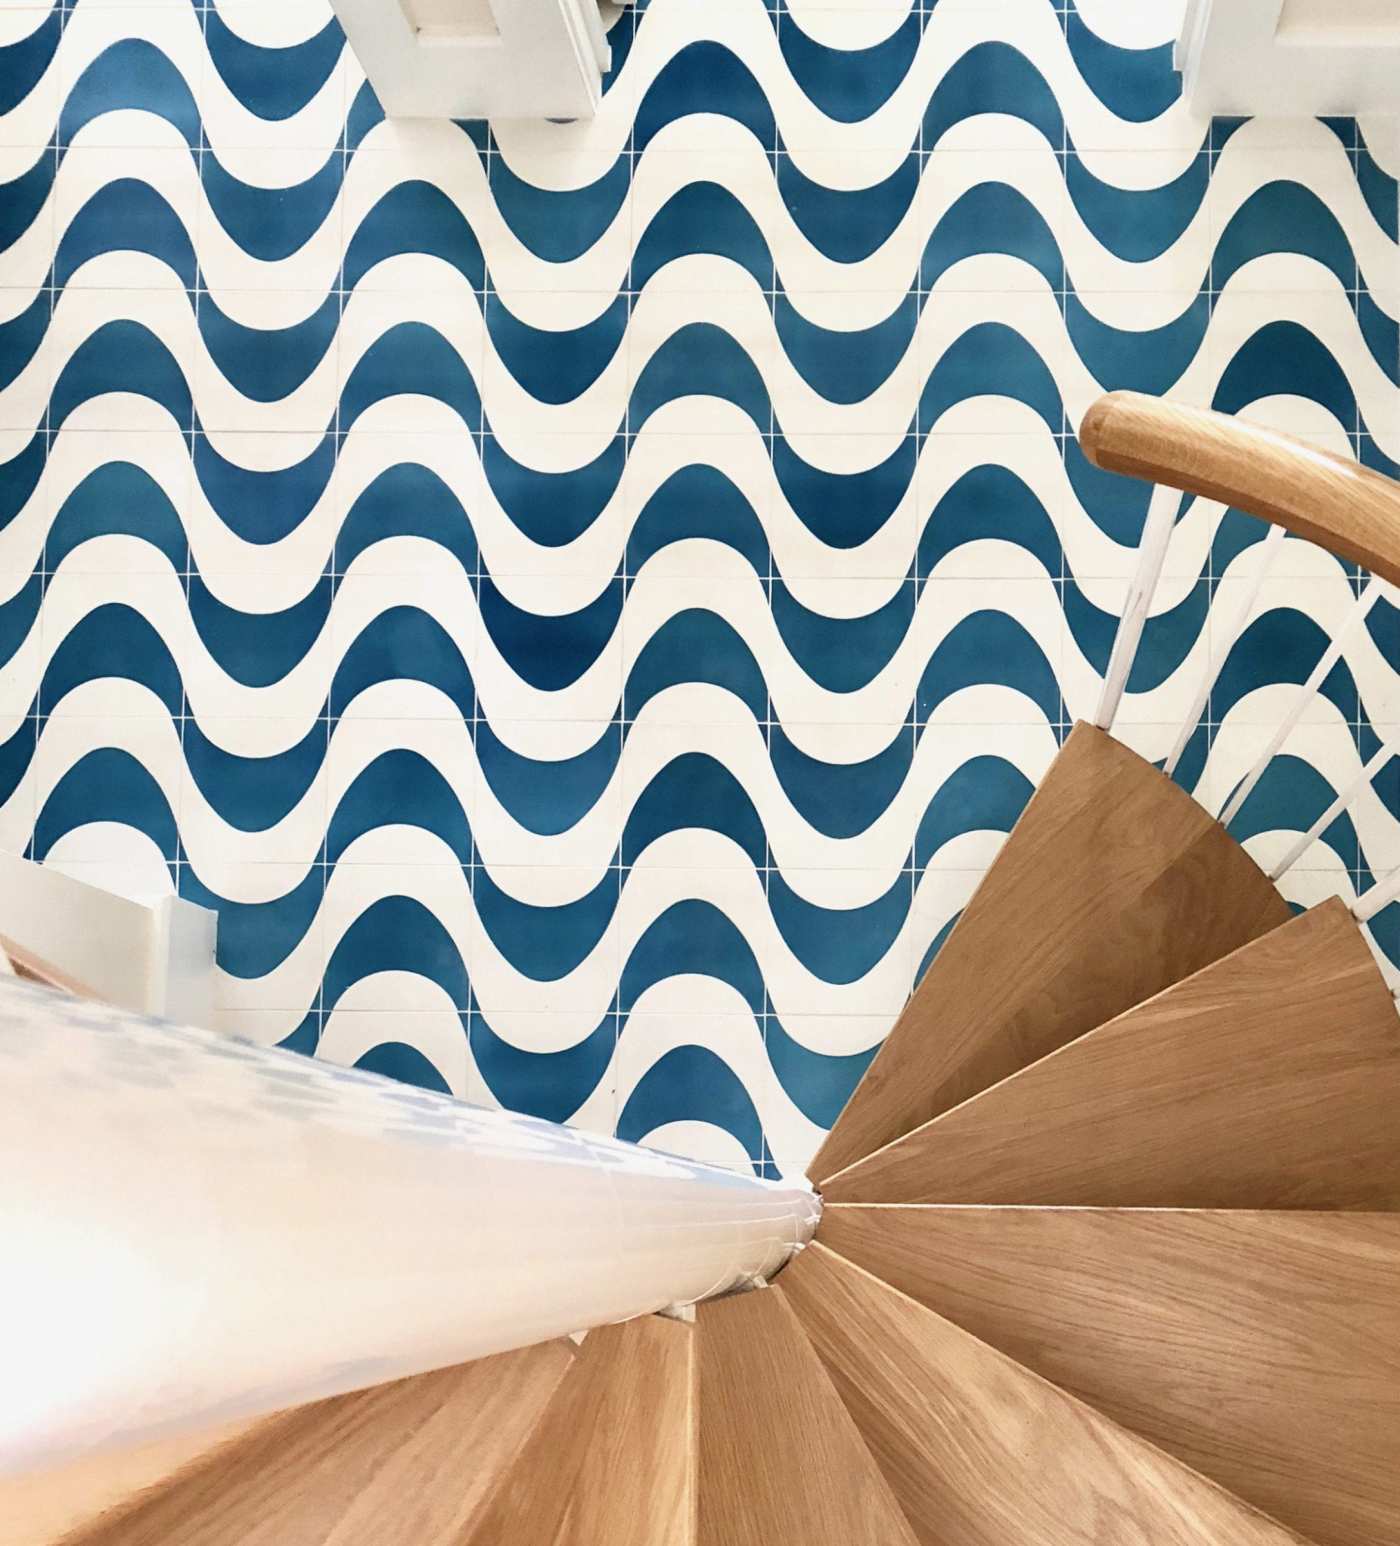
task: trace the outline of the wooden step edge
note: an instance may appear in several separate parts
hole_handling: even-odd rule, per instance
[[[1400,1012],[1373,953],[1343,900],[1334,896],[1292,917],[1272,929],[1125,1010],[1119,1014],[990,1085],[829,1176],[821,1181],[819,1190],[849,1176],[899,1146],[911,1142],[944,1119],[965,1112],[1031,1070],[1072,1053],[1088,1039],[1112,1028],[1144,1008],[1161,1002],[1184,985],[1195,982],[1205,974],[1226,969],[1242,955],[1284,931],[1304,925],[1338,928],[1349,926],[1367,960],[1378,994],[1383,995],[1397,1021],[1397,1054],[1400,1054]],[[838,1198],[825,1205],[836,1205]]]
[[[51,1538],[53,1546],[81,1546],[103,1540],[107,1531],[118,1528],[165,1495],[196,1480],[206,1471],[222,1465],[246,1443],[262,1441],[278,1432],[295,1408],[281,1410],[216,1430],[207,1445],[185,1455],[170,1468],[159,1471],[66,1523],[62,1530]],[[75,1478],[102,1474],[109,1464],[112,1471],[168,1446],[164,1443],[110,1455],[98,1454],[79,1462],[71,1474],[67,1469],[53,1474],[54,1485],[70,1486]],[[172,1455],[187,1447],[179,1439],[167,1442]],[[0,1546],[11,1546],[8,1540],[0,1534]],[[38,1541],[25,1541],[24,1546],[39,1546]]]
[[[68,1463],[0,1480],[0,1546],[58,1546],[122,1510],[143,1502],[226,1447],[246,1437],[258,1425],[274,1419],[265,1417],[225,1424],[196,1433],[86,1454]]]
[[[1207,846],[1215,850],[1212,863],[1227,867],[1227,890],[1249,904],[1242,909],[1253,921],[1255,939],[1288,921],[1289,907],[1258,862],[1182,786],[1113,735],[1081,720],[1076,722],[956,920],[939,954],[957,948],[958,936],[966,937],[965,921],[976,918],[995,884],[995,873],[1018,834],[1035,825],[1043,808],[1051,808],[1054,827],[1059,830],[1082,815],[1087,804],[1110,797],[1114,789],[1152,786],[1152,797],[1193,833],[1168,866],[1143,883],[1138,899],[1149,893],[1194,850]],[[885,1048],[902,1046],[901,1027],[907,1016],[918,1017],[920,993],[936,966],[937,956],[909,996],[841,1113],[814,1153],[807,1171],[819,1186],[954,1107],[950,1106],[829,1169],[826,1155],[850,1150],[848,1112],[864,1110],[873,1076],[878,1081]],[[1075,785],[1085,777],[1071,766],[1076,757],[1101,765],[1092,790],[1082,791]]]
[[[0,974],[11,975],[78,998],[99,1000],[100,996],[91,988],[29,949],[0,934]]]
[[[971,1333],[1298,1531],[1337,1546],[1366,1546],[1400,1537],[1400,1213],[1266,1209],[929,1205],[840,1205],[823,1214],[824,1246]]]
[[[463,1531],[450,1542],[420,1542],[414,1546],[555,1546],[562,1542],[604,1546],[693,1546],[695,1527],[697,1335],[694,1325],[674,1317],[646,1315],[592,1330],[512,1456],[500,1468]]]
[[[787,1539],[809,1546],[918,1546],[918,1541],[891,1488],[795,1310],[776,1283],[767,1288],[708,1301],[698,1307],[697,1391],[696,1536],[697,1546],[770,1546]]]
[[[373,1462],[357,1474],[354,1492],[325,1495],[327,1538],[353,1546],[366,1538],[360,1533],[341,1534],[345,1515],[384,1483],[424,1432],[463,1399],[463,1390],[437,1391],[444,1382],[500,1388],[502,1375],[510,1374],[517,1392],[527,1372],[536,1405],[518,1433],[502,1442],[499,1428],[485,1436],[498,1446],[491,1458],[492,1473],[472,1511],[478,1515],[509,1464],[533,1432],[574,1358],[573,1344],[553,1340],[418,1375],[399,1378],[261,1416],[166,1475],[66,1531],[53,1546],[195,1546],[230,1546],[247,1529],[264,1543],[275,1520],[269,1517],[288,1482],[275,1474],[297,1453],[305,1464],[294,1464],[291,1474],[298,1486],[315,1494],[317,1475],[336,1466],[336,1453],[358,1450],[363,1462],[367,1435]],[[489,1410],[490,1390],[477,1389],[457,1429],[470,1422],[472,1411]],[[217,1505],[223,1499],[244,1517],[230,1524]],[[372,1441],[379,1434],[398,1435],[387,1448]],[[306,1495],[291,1502],[307,1508]],[[346,1501],[328,1506],[330,1495]],[[256,1496],[260,1482],[267,1497]]]
[[[1228,1507],[1275,1535],[1278,1546],[1328,1546],[1301,1534],[1234,1493],[1142,1435],[1112,1419],[1090,1403],[1084,1401],[950,1319],[939,1314],[839,1252],[813,1241],[810,1248],[814,1262],[833,1262],[858,1277],[876,1293],[899,1301],[913,1317],[926,1316],[976,1346],[988,1360],[1010,1367],[1032,1387],[1046,1390],[1075,1410],[1088,1414],[1093,1424],[1115,1435],[1126,1447],[1146,1452],[1165,1472],[1180,1474],[1208,1495],[1225,1500]],[[802,1311],[792,1300],[791,1285],[787,1299],[793,1312],[807,1331]],[[808,1335],[819,1360],[826,1365],[816,1340]],[[1029,1456],[1025,1464],[1035,1463]]]
[[[1392,1225],[1400,1224],[1400,1212],[1380,1209],[1329,1209],[1295,1210],[1259,1207],[1233,1208],[1187,1205],[1133,1205],[1066,1203],[1001,1203],[849,1200],[825,1203],[822,1216],[871,1212],[954,1213],[1034,1212],[1040,1214],[1111,1214],[1120,1213],[1178,1215],[1220,1214],[1239,1219],[1281,1217],[1310,1219],[1335,1217],[1349,1220],[1376,1220]],[[844,1255],[820,1240],[820,1230],[814,1244],[823,1244],[828,1251]]]

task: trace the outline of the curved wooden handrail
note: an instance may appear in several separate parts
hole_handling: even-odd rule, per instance
[[[1396,584],[1400,584],[1400,482],[1291,437],[1212,411],[1122,390],[1101,396],[1089,409],[1080,426],[1078,439],[1087,459],[1096,466],[1220,501],[1270,522]]]

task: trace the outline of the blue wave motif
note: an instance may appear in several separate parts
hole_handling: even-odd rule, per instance
[[[1020,119],[1043,136],[1047,144],[1056,149],[1068,144],[1064,115],[1044,75],[1026,55],[1009,43],[988,41],[975,45],[953,63],[932,94],[922,119],[921,142],[924,153],[934,150],[946,134],[966,118],[993,112]]]
[[[202,339],[225,379],[248,399],[258,402],[275,402],[289,396],[319,366],[333,345],[340,317],[339,296],[329,296],[312,314],[300,322],[276,329],[250,328],[227,316],[210,297],[203,298],[197,312],[197,323]]]
[[[485,263],[477,238],[456,204],[443,190],[422,179],[401,182],[384,195],[358,225],[347,245],[341,273],[341,287],[352,290],[374,265],[405,252],[421,253],[441,259],[462,274],[475,290],[485,288]]]
[[[216,9],[205,15],[204,32],[210,63],[241,104],[262,119],[279,120],[290,118],[314,98],[328,80],[345,47],[344,34],[333,18],[317,34],[303,42],[287,47],[266,47],[246,40],[228,26]]]
[[[553,1052],[534,1052],[519,1048],[494,1032],[486,1015],[473,1011],[469,1023],[469,1044],[475,1063],[493,1097],[504,1107],[554,1122],[566,1122],[595,1090],[615,1053],[618,1034],[617,1020],[611,1013],[603,1018],[595,1029],[574,1046]]]
[[[20,269],[0,326],[0,543],[0,659],[28,709],[0,732],[0,810],[32,809],[30,851],[78,855],[94,821],[126,829],[160,857],[181,893],[217,910],[225,1008],[278,1003],[285,1045],[310,1054],[368,977],[406,972],[432,983],[458,1019],[473,1073],[495,1101],[561,1121],[617,1086],[617,1129],[630,1138],[689,1121],[720,1128],[759,1174],[800,1164],[873,1055],[869,1028],[828,1028],[888,1011],[946,937],[968,892],[950,856],[988,853],[1024,808],[1039,768],[1107,664],[1117,618],[1108,601],[1142,529],[1148,490],[1089,468],[1070,437],[1084,385],[1194,391],[1229,413],[1288,396],[1392,474],[1400,327],[1365,283],[1400,257],[1397,182],[1348,119],[1320,124],[1308,172],[1231,120],[1202,132],[1180,115],[1167,46],[1127,48],[1098,36],[1072,5],[966,39],[940,7],[914,7],[874,42],[843,48],[781,4],[757,30],[657,0],[619,21],[599,119],[529,135],[467,122],[397,139],[329,16],[286,47],[255,18],[199,12],[204,76],[186,79],[189,12],[132,11],[93,58],[80,53],[57,6],[0,51],[0,115],[29,112],[51,70],[63,81],[49,147],[16,161],[0,196],[0,251]],[[1190,569],[1149,623],[1127,687],[1130,705],[1177,690],[1262,527],[1233,511],[1209,521],[1182,503]],[[1193,788],[1250,693],[1304,681],[1328,642],[1306,585],[1266,602],[1231,648],[1177,776]],[[1314,821],[1352,774],[1347,756],[1288,748],[1252,792],[1232,830],[1254,846]],[[1396,611],[1384,602],[1322,689],[1351,759],[1378,747],[1366,715],[1400,661]],[[159,721],[182,790],[96,723],[35,786],[51,722],[100,692]],[[1364,888],[1400,814],[1400,762],[1391,761],[1368,808],[1337,819],[1323,839],[1348,883]],[[164,171],[132,149],[36,238],[109,113],[145,112]],[[752,1021],[751,1053],[713,1051],[697,1030],[647,1054],[645,1008],[706,1016],[698,1000]],[[385,829],[406,852],[420,837],[476,922],[464,955],[460,913],[415,895]],[[358,1060],[407,1083],[445,1090],[449,1076],[407,1030]],[[119,263],[127,254],[187,297],[189,325],[158,330]],[[564,983],[589,1006],[563,1050],[519,1029]],[[280,894],[245,902],[211,887],[229,854],[286,877]],[[245,133],[300,169],[289,187],[246,181]],[[276,414],[320,370],[325,420],[291,433]],[[1120,186],[1118,154],[1151,147],[1161,170],[1152,187]],[[869,405],[901,370],[911,395],[896,430]],[[199,218],[168,189],[181,144],[199,188]],[[1252,320],[1225,354],[1220,310],[1247,292]],[[792,378],[851,432],[814,435]],[[731,332],[732,301],[762,299],[763,337]],[[1200,231],[1208,197],[1228,172],[1233,198],[1219,230]],[[1377,917],[1373,937],[1400,964],[1400,904]],[[669,337],[642,326],[690,272]],[[525,397],[559,430],[537,440],[517,427]],[[209,109],[211,83],[246,110],[241,128]],[[472,307],[491,358],[457,352]],[[286,823],[312,832],[295,863],[277,848]],[[241,715],[281,721],[272,738],[244,733]],[[955,183],[940,150],[971,150]],[[1010,257],[1025,291],[1001,294]],[[1027,324],[1028,297],[1058,326]]]
[[[18,107],[40,82],[55,57],[62,27],[62,12],[56,4],[38,26],[24,37],[0,49],[0,114],[8,114]]]
[[[225,457],[205,434],[193,434],[193,471],[204,497],[229,529],[245,541],[269,546],[284,539],[300,526],[325,493],[335,464],[335,436],[328,433],[310,453],[279,471],[265,471],[247,468]],[[349,527],[353,510],[345,523]]]
[[[658,1128],[675,1121],[702,1120],[718,1125],[737,1139],[758,1168],[767,1143],[757,1111],[745,1086],[725,1062],[707,1048],[689,1046],[672,1049],[657,1060],[639,1082],[618,1116],[617,1136],[637,1142]]]
[[[8,250],[32,225],[48,199],[54,179],[55,157],[46,150],[40,152],[30,169],[4,184],[4,197],[0,199],[0,253]]]
[[[386,809],[442,840],[464,873],[476,854],[467,813],[440,770],[417,753],[401,750],[381,754],[351,782],[327,823],[326,866],[314,868],[278,901],[239,906],[219,901],[221,914],[234,907],[220,936],[220,963],[236,977],[263,976],[300,944],[315,918],[311,905],[356,840],[380,827]],[[619,905],[618,875],[611,871],[573,902],[541,906],[516,900],[478,863],[472,877],[473,903],[487,934],[512,967],[543,983],[566,977],[597,948]],[[767,878],[767,907],[788,948],[817,979],[834,984],[857,982],[882,960],[907,920],[916,875],[906,864],[880,896],[863,906],[830,908],[807,901],[776,872]],[[34,840],[41,857],[61,838],[140,792],[139,803],[127,820],[172,860],[176,857],[175,816],[165,795],[146,769],[127,753],[108,747],[79,759],[45,800]],[[256,782],[227,754],[199,735],[185,756],[199,790],[231,825],[247,832],[275,824],[306,794],[319,770],[325,738],[319,727],[287,752],[259,761]],[[1000,759],[981,759],[948,781],[930,803],[919,826],[919,847],[929,859],[954,835],[951,813],[986,817],[978,829],[1006,831],[1030,790]],[[684,758],[674,760],[644,788],[633,809],[642,851],[665,834],[707,825],[730,836],[736,813],[717,800],[710,805],[710,822],[689,802],[695,783]],[[707,903],[680,903],[667,914],[688,919],[690,950],[704,956],[733,925]],[[655,943],[650,931],[633,955],[635,992],[654,981]],[[343,986],[382,969],[352,943],[345,947]],[[762,1008],[762,979],[756,972],[728,978],[756,1009]],[[742,786],[720,764],[708,758],[713,793],[728,794]],[[664,937],[670,930],[663,917],[651,926]],[[758,868],[764,853],[754,846],[748,856]],[[424,969],[446,990],[454,982]],[[415,950],[422,946],[422,930],[411,930]],[[273,940],[280,942],[271,962],[266,953]],[[410,962],[394,969],[421,970]]]
[[[915,10],[883,41],[861,49],[832,48],[816,41],[789,18],[786,25],[778,25],[777,36],[785,64],[803,91],[828,117],[847,124],[869,118],[899,86],[914,61],[922,33],[922,16]]]
[[[227,170],[214,152],[206,150],[200,160],[201,187],[217,222],[250,256],[268,263],[288,258],[316,234],[330,214],[343,183],[345,159],[337,149],[331,152],[320,169],[304,181],[285,188],[264,188],[246,183]]]
[[[776,149],[776,120],[766,95],[749,67],[728,48],[714,41],[693,42],[674,54],[648,87],[636,111],[632,132],[635,149],[643,152],[657,135],[671,123],[691,115],[714,110],[716,104],[722,104],[720,111],[748,129],[764,150]]]
[[[867,473],[830,475],[804,465],[782,430],[784,413],[750,354],[721,325],[686,323],[655,350],[642,368],[617,428],[636,430],[675,400],[700,394],[732,403],[760,432],[774,435],[774,466],[794,506],[813,506],[802,485],[857,478],[885,484],[885,501],[897,495],[896,464],[912,460],[922,436],[934,431],[945,414],[969,397],[997,395],[1025,403],[1056,434],[1067,416],[1054,376],[1031,342],[1018,330],[1000,322],[978,322],[961,334],[933,364],[909,420],[910,444]],[[489,427],[477,376],[451,343],[431,324],[413,321],[393,325],[356,361],[325,429],[346,432],[361,415],[385,399],[407,392],[436,400],[452,410],[470,432]],[[162,340],[138,321],[116,319],[90,334],[62,366],[49,401],[49,425],[59,427],[83,403],[115,391],[134,390],[160,404],[176,423],[202,427],[188,376]],[[227,381],[251,403],[275,403],[302,385],[333,345],[340,312],[333,295],[305,320],[284,328],[257,329],[236,323],[209,300],[199,308],[198,327],[205,345]],[[1210,310],[1202,295],[1174,322],[1147,332],[1110,328],[1068,296],[1065,318],[1071,343],[1101,385],[1166,393],[1201,350]],[[1327,346],[1295,322],[1275,322],[1262,327],[1229,362],[1216,391],[1214,405],[1229,413],[1265,394],[1259,387],[1279,356],[1290,356],[1304,394],[1328,409],[1340,423],[1366,425],[1349,378]],[[912,328],[912,317],[896,314],[868,334],[827,333],[839,347],[817,346],[811,324],[792,334],[792,364],[821,378],[836,373],[847,349],[864,362],[843,374],[858,381],[882,345]],[[554,391],[585,391],[621,347],[621,312],[609,312],[561,345],[558,377],[539,400],[550,403]],[[38,354],[50,325],[47,297],[42,294],[0,330],[6,361],[0,384],[7,385]],[[527,355],[515,335],[516,368],[529,384],[542,385],[551,357],[535,334]],[[1378,348],[1400,337],[1390,320],[1377,315],[1374,333],[1359,325],[1358,335]],[[588,464],[595,486],[626,459],[615,446]],[[508,465],[496,448],[495,467]]]
[[[82,266],[101,254],[115,250],[144,252],[168,266],[187,288],[194,288],[199,277],[195,250],[187,229],[165,199],[142,180],[125,178],[110,182],[81,207],[64,232],[55,256],[52,278],[56,285],[66,285]]]
[[[55,569],[84,543],[108,535],[125,535],[139,538],[158,550],[176,573],[185,573],[189,566],[189,547],[180,516],[167,494],[145,469],[127,462],[111,461],[90,472],[64,499],[46,535],[45,560]]]
[[[127,38],[110,45],[89,64],[65,96],[58,115],[58,143],[69,146],[87,125],[108,112],[138,110],[156,115],[170,124],[193,150],[199,146],[202,128],[198,105],[187,81],[165,53],[144,38]]]
[[[1178,98],[1179,86],[1172,64],[1173,44],[1163,43],[1154,48],[1132,49],[1122,48],[1097,35],[1076,12],[1066,15],[1066,37],[1076,69],[1093,92],[1116,116],[1129,122],[1144,122],[1166,112]]]
[[[605,173],[581,189],[565,192],[541,189],[511,170],[504,158],[493,158],[490,169],[491,191],[497,207],[512,231],[537,257],[552,263],[567,263],[587,252],[606,232],[625,205],[631,182],[630,156],[619,156]]]
[[[179,842],[175,817],[157,781],[139,760],[123,750],[108,747],[93,751],[78,760],[56,784],[36,817],[31,848],[34,857],[43,861],[57,841],[77,827],[95,821],[114,821],[133,827],[152,840],[163,857],[173,864]]]

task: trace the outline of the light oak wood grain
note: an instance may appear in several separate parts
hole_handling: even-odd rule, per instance
[[[385,1546],[389,1542],[412,1542],[416,1546],[455,1546],[524,1442],[572,1361],[568,1343],[556,1342],[377,1387],[293,1410],[258,1424],[247,1436],[215,1450],[158,1487],[67,1537],[69,1546]]]
[[[1093,403],[1079,429],[1079,442],[1089,460],[1099,467],[1217,500],[1268,521],[1368,569],[1393,583],[1400,583],[1400,484],[1355,462],[1315,448],[1303,441],[1212,411],[1129,392],[1113,392]]]
[[[228,1442],[249,1434],[257,1423],[277,1418],[238,1421],[199,1433],[114,1451],[102,1451],[54,1469],[0,1479],[0,1546],[46,1546],[138,1494],[145,1493]]]
[[[1252,860],[1185,792],[1123,745],[1088,725],[1078,724],[1068,739],[812,1163],[810,1174],[820,1182],[967,1098],[1289,918],[1288,907]]]
[[[694,1528],[693,1328],[678,1321],[650,1316],[590,1332],[551,1404],[462,1546],[693,1546]]]
[[[699,1366],[698,1546],[914,1546],[915,1538],[780,1290],[770,1288],[700,1305],[697,1318]]]
[[[816,1244],[783,1273],[782,1289],[809,1335],[918,1538],[926,1546],[1226,1546],[1292,1546],[1299,1538],[1183,1465],[959,1328]]]
[[[821,1236],[827,1246],[1155,1443],[1296,1530],[1331,1546],[1392,1546],[1400,1537],[1400,1214],[1361,1214],[838,1205],[825,1211]]]
[[[17,944],[0,934],[0,956],[5,974],[17,976],[77,997],[96,1000],[100,997],[94,990],[73,978],[27,948]]]
[[[1394,1005],[1362,935],[1339,900],[1332,899],[864,1160],[823,1188],[828,1201],[1393,1210],[1400,1206],[1400,1029]]]

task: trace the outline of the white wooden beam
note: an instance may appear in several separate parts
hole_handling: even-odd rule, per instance
[[[1197,110],[1212,114],[1281,117],[1341,116],[1400,112],[1400,14],[1390,0],[1189,0],[1176,51],[1176,66],[1182,71],[1184,92]]]
[[[191,1024],[208,1024],[212,1016],[216,914],[181,898],[133,899],[9,853],[0,853],[0,938],[14,948],[17,964],[36,963],[40,974],[71,990],[128,1009],[166,1015]]]
[[[610,52],[596,0],[403,0],[332,0],[351,47],[386,113],[392,117],[459,118],[584,118],[593,116],[601,97],[603,72],[610,66]]]

